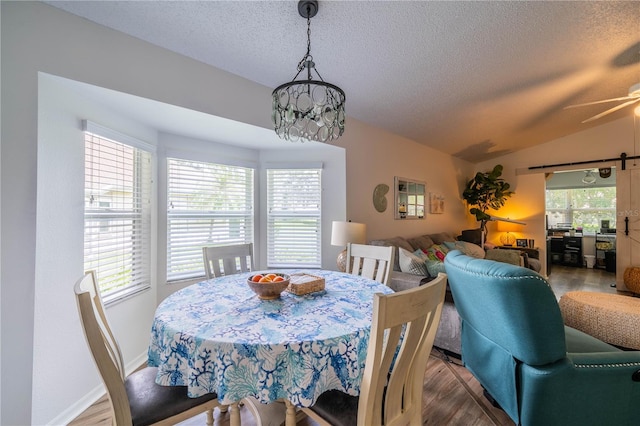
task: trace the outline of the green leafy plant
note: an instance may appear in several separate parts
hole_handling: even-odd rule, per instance
[[[490,220],[491,216],[486,212],[490,209],[495,210],[500,209],[505,204],[506,200],[514,194],[510,189],[510,184],[504,181],[501,177],[503,169],[503,165],[496,165],[491,172],[478,172],[472,179],[468,181],[462,195],[467,204],[471,207],[469,211],[481,224],[482,231],[486,233],[486,222]]]

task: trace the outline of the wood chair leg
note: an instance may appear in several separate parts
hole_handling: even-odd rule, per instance
[[[234,403],[229,406],[230,416],[230,426],[241,426],[241,421],[239,408],[238,403]]]
[[[295,426],[296,424],[296,407],[287,399],[285,399],[286,410],[285,425],[286,426]]]
[[[207,426],[213,426],[214,422],[213,408],[209,410],[207,410],[206,414],[207,418],[206,422]]]

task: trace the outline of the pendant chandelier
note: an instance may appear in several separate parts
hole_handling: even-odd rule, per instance
[[[596,178],[593,174],[591,170],[587,170],[584,177],[582,179],[582,183],[589,185],[593,184],[596,182]]]
[[[292,81],[279,86],[272,92],[273,102],[272,118],[276,134],[281,138],[295,142],[309,140],[323,142],[329,142],[335,140],[343,134],[345,125],[345,94],[343,90],[332,84],[325,82],[315,67],[310,51],[310,19],[318,12],[318,1],[303,0],[298,3],[298,12],[302,17],[307,19],[307,52],[297,65],[297,72]],[[295,80],[305,69],[307,80]],[[313,80],[312,71],[316,74],[318,79]]]

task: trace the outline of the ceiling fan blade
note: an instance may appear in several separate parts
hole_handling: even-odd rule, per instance
[[[582,123],[585,123],[593,121],[598,119],[604,116],[614,112],[634,103],[640,101],[640,98],[636,98],[632,100],[619,105],[612,108],[594,116],[586,120],[582,121]]]
[[[603,100],[584,103],[571,105],[565,107],[562,109],[569,109],[573,108],[586,106],[599,104],[617,101],[623,101],[633,99],[635,100],[640,99],[638,96],[634,95],[635,96],[629,96],[614,98]]]

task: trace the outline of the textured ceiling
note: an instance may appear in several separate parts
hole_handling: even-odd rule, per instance
[[[616,104],[606,104],[567,110],[562,108],[571,104],[627,95],[630,86],[640,81],[640,2],[548,2],[340,1],[320,1],[318,14],[311,21],[311,53],[323,79],[341,87],[347,93],[347,115],[474,163],[571,134],[632,113],[632,106],[589,124],[580,122]],[[306,21],[297,13],[297,1],[161,1],[46,1],[51,5],[273,88],[293,78],[297,64],[306,51]]]

